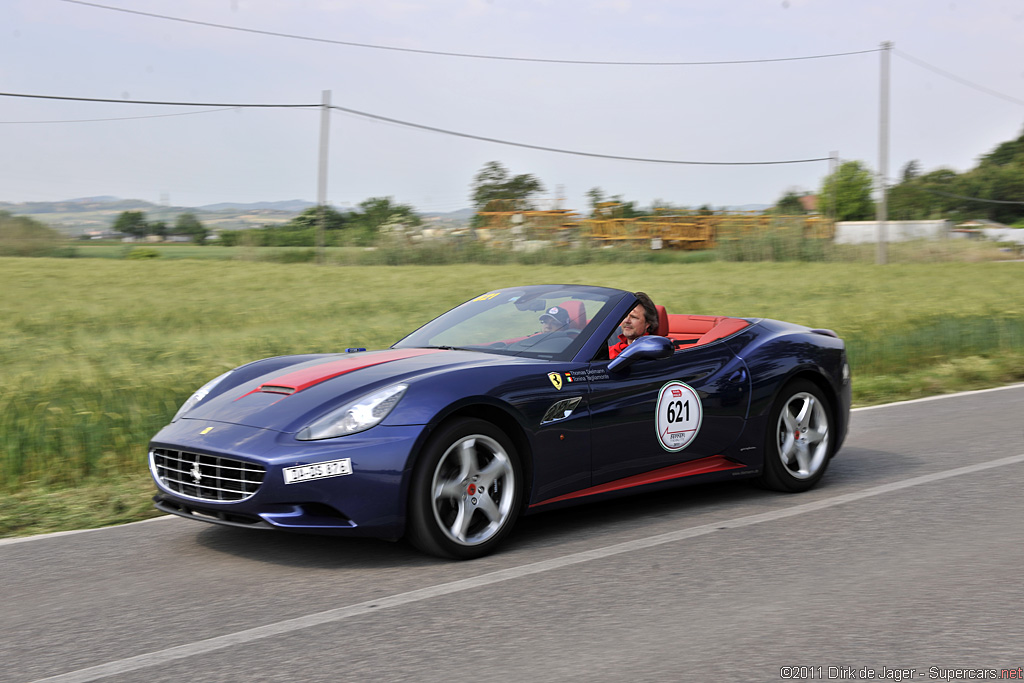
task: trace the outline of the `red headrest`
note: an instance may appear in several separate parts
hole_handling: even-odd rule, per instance
[[[581,330],[585,327],[587,322],[585,307],[583,301],[573,300],[567,300],[558,305],[568,312],[570,319],[569,324],[571,329]]]
[[[654,334],[661,336],[668,336],[670,327],[669,326],[669,321],[667,311],[665,307],[660,305],[655,305],[658,315],[658,329]]]

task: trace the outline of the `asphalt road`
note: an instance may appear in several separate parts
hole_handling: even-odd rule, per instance
[[[788,496],[737,484],[685,488],[524,518],[498,555],[459,564],[424,557],[402,543],[350,541],[221,528],[168,517],[117,528],[0,542],[0,681],[234,681],[737,681],[840,680],[957,680],[1024,667],[1024,384],[1009,388],[855,411],[849,439],[818,489]]]

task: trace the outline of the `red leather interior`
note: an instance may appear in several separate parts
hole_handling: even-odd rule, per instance
[[[673,314],[668,316],[668,333],[660,336],[666,336],[674,340],[689,340],[684,346],[693,346],[710,342],[730,335],[749,325],[745,320],[723,316],[710,316]]]
[[[656,334],[673,340],[677,349],[690,348],[715,341],[731,335],[751,324],[743,319],[724,316],[715,316],[668,314],[665,307],[655,304],[660,324]],[[577,317],[570,305],[579,303],[580,319],[584,325],[586,321],[583,315],[581,302],[566,301],[560,305],[570,312],[572,326],[576,324]]]
[[[736,318],[722,318],[720,322],[699,338],[697,344],[705,344],[731,335],[749,325],[747,321]]]

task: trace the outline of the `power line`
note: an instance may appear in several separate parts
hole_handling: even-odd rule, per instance
[[[250,103],[218,103],[184,102],[141,100],[105,98],[76,97],[68,96],[45,95],[0,92],[0,96],[7,97],[100,103],[133,104],[168,106],[211,107],[222,108],[317,108],[322,106],[318,103],[314,104],[272,104]]]
[[[454,131],[400,120],[343,107],[331,105],[331,109],[389,123],[470,139],[517,147],[556,153],[615,160],[662,164],[687,165],[738,166],[795,164],[828,161],[831,157],[773,161],[733,162],[672,160],[632,157],[577,151],[516,142]]]
[[[649,163],[682,165],[733,166],[775,165],[806,163],[829,161],[830,157],[772,161],[736,162],[674,160],[632,157],[577,151],[516,142],[444,129],[402,120],[330,104],[331,109],[383,122],[464,138],[529,149],[594,158]],[[319,108],[321,104],[265,104],[255,103],[237,104],[215,103],[177,102],[59,96],[0,92],[0,97],[12,97],[102,103],[132,104],[234,108]]]
[[[978,84],[936,67],[899,50],[893,49],[893,52],[904,59],[949,79],[977,90],[1015,104],[1024,105],[1024,100],[1018,99]]]
[[[0,125],[11,124],[54,124],[77,123],[102,122],[133,120],[143,119],[173,117],[213,113],[233,110],[235,108],[231,107],[194,112],[183,112],[171,114],[108,118],[65,120],[16,121],[0,121]]]
[[[491,60],[556,64],[616,66],[685,66],[730,65],[781,62],[822,59],[879,52],[878,48],[866,50],[807,56],[742,60],[665,62],[579,60],[502,56],[409,48],[321,38],[280,32],[246,28],[104,5],[83,0],[59,0],[67,3],[188,24],[295,40],[379,50],[452,57]]]
[[[926,192],[947,197],[984,203],[1018,205],[1024,205],[1024,201],[994,200],[963,196],[931,189],[927,188],[921,188]]]

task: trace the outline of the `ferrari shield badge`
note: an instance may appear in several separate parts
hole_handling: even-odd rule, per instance
[[[561,373],[556,372],[548,372],[548,377],[552,384],[557,390],[561,390],[563,382]]]

